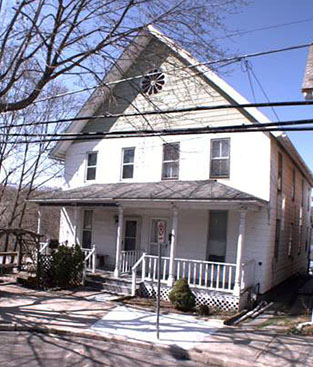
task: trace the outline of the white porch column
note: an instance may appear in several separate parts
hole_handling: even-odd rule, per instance
[[[246,209],[242,210],[240,210],[240,215],[239,232],[237,242],[237,252],[236,265],[235,282],[233,294],[236,296],[240,296],[241,286],[242,263],[242,257],[244,246],[244,242],[246,219]]]
[[[37,214],[38,212],[37,227],[37,233],[40,234],[41,232],[41,219],[42,215],[41,208],[39,205],[38,211]]]
[[[124,215],[123,211],[123,207],[120,206],[119,208],[118,223],[117,231],[116,248],[116,255],[115,266],[114,275],[115,277],[119,277],[120,273],[120,258],[122,245],[123,227]]]
[[[74,216],[73,233],[74,244],[75,246],[78,242],[77,237],[78,239],[78,221],[79,215],[78,217],[79,211],[79,209],[76,205],[74,208]]]
[[[178,211],[177,207],[173,206],[172,226],[171,235],[171,245],[170,252],[169,269],[168,286],[173,286],[175,279],[174,274],[175,266],[174,262],[176,254],[177,239],[178,219]]]

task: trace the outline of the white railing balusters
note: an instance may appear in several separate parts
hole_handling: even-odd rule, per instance
[[[81,248],[82,251],[84,255],[84,259],[85,269],[92,272],[93,273],[95,273],[96,267],[96,247],[95,245],[91,245],[93,246],[89,249],[90,248]]]
[[[210,286],[208,286],[212,288],[213,287],[214,273],[214,264],[212,264],[210,265],[211,269],[210,282]]]
[[[228,272],[229,270],[228,283],[228,289],[230,290],[231,289],[232,279],[232,270],[230,267],[229,269]]]
[[[121,273],[127,273],[131,272],[133,266],[136,262],[142,255],[142,251],[140,250],[134,250],[130,251],[121,251],[121,258],[120,269]]]
[[[222,275],[223,277],[222,286],[223,290],[225,288],[226,280],[226,268],[222,267]]]
[[[163,261],[163,273],[162,280],[165,281],[166,281],[166,273],[167,263],[167,259],[164,258]]]
[[[203,265],[204,264],[200,263],[199,279],[199,285],[201,288],[202,284],[203,270]]]
[[[206,261],[175,258],[175,270],[176,279],[186,278],[189,284],[197,288],[212,289],[231,293],[234,287],[233,280],[234,279],[233,275],[235,271],[236,265],[228,263],[221,263]],[[157,274],[158,256],[143,254],[141,258],[136,263],[132,268],[134,278],[134,269],[136,270],[139,265],[142,265],[141,274],[141,281],[157,281]],[[160,277],[162,283],[167,284],[169,273],[168,263],[169,265],[169,257],[162,257],[161,262],[161,273]]]
[[[180,279],[180,264],[182,263],[178,262],[177,265],[177,280]]]

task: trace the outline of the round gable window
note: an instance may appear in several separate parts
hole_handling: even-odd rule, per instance
[[[155,69],[150,71],[142,78],[141,83],[141,88],[143,92],[144,93],[150,95],[159,93],[162,89],[165,84],[165,76],[163,72],[159,69]]]

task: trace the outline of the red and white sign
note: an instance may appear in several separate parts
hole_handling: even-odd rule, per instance
[[[157,222],[158,238],[158,243],[163,244],[165,243],[165,221],[160,220],[160,221]]]

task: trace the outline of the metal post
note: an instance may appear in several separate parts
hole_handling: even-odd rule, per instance
[[[177,239],[178,219],[178,210],[174,205],[173,207],[172,227],[171,234],[171,243],[170,252],[169,269],[168,286],[172,287],[174,283],[175,279],[174,275],[175,267],[175,259],[176,253]]]
[[[157,286],[157,303],[156,312],[157,316],[156,321],[156,326],[157,338],[159,341],[159,328],[160,310],[160,286],[161,264],[161,244],[159,241],[158,246],[158,262],[157,277],[158,281]]]

